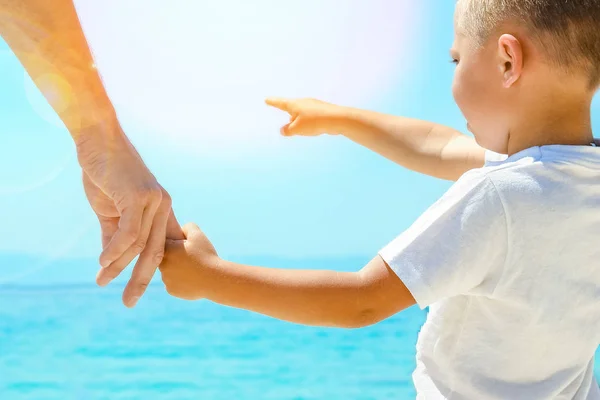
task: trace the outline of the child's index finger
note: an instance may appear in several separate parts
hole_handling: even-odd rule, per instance
[[[274,97],[270,97],[265,100],[266,104],[273,107],[280,109],[280,110],[288,112],[289,110],[289,102],[287,99]]]

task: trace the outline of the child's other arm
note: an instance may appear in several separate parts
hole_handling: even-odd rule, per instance
[[[474,139],[448,127],[430,122],[388,115],[370,111],[340,106],[312,99],[288,99],[272,98],[266,100],[267,104],[289,113],[291,122],[282,128],[282,134],[286,136],[299,135],[314,136],[326,133],[342,135],[411,170],[447,180],[456,180],[467,171],[484,165],[485,150],[476,143]]]
[[[168,241],[165,258],[160,268],[167,291],[173,296],[189,300],[205,298],[223,305],[249,310],[279,319],[301,324],[333,327],[356,328],[374,324],[416,303],[412,296],[400,280],[378,255],[359,272],[346,272],[276,269],[241,265],[221,260],[204,234],[194,225],[189,224],[184,227],[187,241]]]

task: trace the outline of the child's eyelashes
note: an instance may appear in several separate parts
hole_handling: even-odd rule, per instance
[[[456,59],[451,59],[450,62],[451,63],[455,65],[458,65],[459,61]]]

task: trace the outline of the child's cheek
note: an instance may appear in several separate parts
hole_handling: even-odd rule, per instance
[[[455,71],[454,78],[452,84],[452,94],[455,101],[457,104],[459,101],[459,97],[460,99],[459,93],[460,95],[460,89],[457,74]]]
[[[454,99],[464,116],[468,119],[467,102],[465,90],[464,78],[462,74],[460,63],[456,68],[453,81],[452,88],[452,92]]]

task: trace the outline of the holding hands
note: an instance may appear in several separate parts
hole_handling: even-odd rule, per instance
[[[165,238],[182,239],[183,235],[171,209],[171,197],[160,185],[145,165],[137,152],[119,128],[106,129],[97,127],[96,135],[86,135],[86,140],[77,143],[78,156],[83,172],[83,185],[88,200],[100,223],[102,235],[102,253],[100,257],[101,269],[97,277],[97,284],[104,286],[119,275],[135,257],[139,256],[123,295],[124,304],[130,307],[134,306],[146,289],[163,257]]]
[[[187,300],[198,300],[206,297],[207,285],[210,285],[209,273],[217,271],[221,260],[212,244],[196,224],[190,223],[182,227],[186,240],[167,240],[165,254],[160,269],[167,292],[173,296]]]

